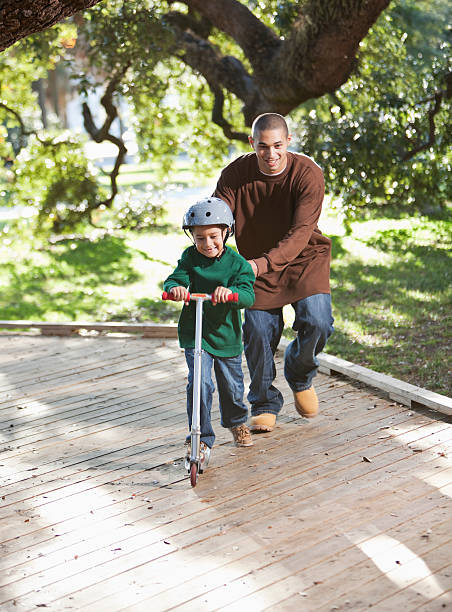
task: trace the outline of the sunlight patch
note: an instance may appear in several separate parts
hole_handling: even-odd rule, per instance
[[[445,592],[425,562],[406,546],[395,539],[384,534],[380,534],[363,541],[354,541],[358,539],[350,535],[346,535],[376,566],[387,578],[400,588],[409,588],[429,599],[439,596]]]

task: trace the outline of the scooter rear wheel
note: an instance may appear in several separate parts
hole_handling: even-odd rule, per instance
[[[198,467],[196,463],[192,463],[190,467],[190,478],[191,486],[194,487],[196,486],[198,474]]]

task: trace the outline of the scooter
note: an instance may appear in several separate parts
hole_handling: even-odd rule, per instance
[[[194,356],[194,375],[193,398],[192,420],[191,433],[191,448],[190,465],[189,470],[191,486],[195,488],[199,474],[203,473],[200,458],[200,438],[201,434],[200,421],[201,378],[202,358],[202,328],[203,306],[204,301],[211,301],[213,297],[209,294],[201,293],[188,293],[185,302],[186,306],[190,300],[196,301],[195,345]],[[238,302],[238,293],[232,293],[228,295],[228,301],[233,302]],[[163,292],[162,299],[175,301],[171,293]]]

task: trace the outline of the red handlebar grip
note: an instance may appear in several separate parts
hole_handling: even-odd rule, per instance
[[[165,300],[176,301],[171,292],[163,292],[162,295],[162,300]]]
[[[163,292],[162,295],[162,300],[165,300],[176,301],[171,292]],[[190,293],[187,293],[187,297],[185,301],[187,304],[190,300]]]
[[[238,302],[239,297],[237,292],[236,292],[228,295],[228,301],[237,302]]]

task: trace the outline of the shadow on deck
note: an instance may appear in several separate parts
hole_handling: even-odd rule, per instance
[[[410,409],[384,397],[379,391],[343,377],[319,374],[315,381],[322,414],[311,422],[299,417],[294,409],[292,395],[282,376],[282,353],[277,353],[278,384],[286,402],[274,433],[255,436],[253,448],[234,448],[228,431],[221,428],[216,403],[212,415],[217,438],[209,467],[193,490],[181,463],[186,430],[185,399],[185,361],[175,339],[146,339],[131,337],[51,337],[7,334],[0,336],[0,426],[1,432],[0,603],[3,610],[26,611],[44,607],[52,610],[115,611],[179,611],[248,610],[308,611],[351,610],[443,610],[452,606],[451,523],[452,467],[450,457],[452,442],[451,418],[430,411]]]

